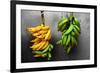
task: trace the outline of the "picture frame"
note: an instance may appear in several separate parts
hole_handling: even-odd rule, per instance
[[[11,36],[10,39],[11,43],[10,47],[11,45],[11,57],[10,55],[11,59],[10,64],[11,64],[10,66],[11,72],[20,72],[37,71],[54,70],[65,69],[73,69],[86,68],[97,67],[97,6],[93,5],[87,5],[75,4],[71,4],[55,3],[40,2],[28,1],[11,1],[11,33],[10,31]],[[21,9],[26,10],[24,9],[29,10],[42,10],[46,11],[44,10],[51,11],[70,11],[81,12],[81,9],[83,10],[82,12],[90,12],[90,26],[91,24],[90,29],[91,27],[90,32],[90,38],[91,36],[90,47],[91,51],[90,54],[90,58],[87,62],[87,60],[77,61],[76,60],[74,61],[51,61],[49,65],[49,62],[36,62],[26,63],[28,62],[22,63],[21,60],[21,46],[20,48],[21,44],[20,37],[21,37],[19,32],[21,31],[20,27],[21,23]],[[73,64],[68,64],[69,62]],[[61,63],[64,63],[65,62],[65,65]]]

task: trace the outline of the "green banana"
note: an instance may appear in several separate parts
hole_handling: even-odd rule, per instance
[[[77,32],[80,32],[80,28],[76,25],[73,26],[79,31]]]
[[[51,49],[53,49],[53,45],[51,44],[49,44]]]
[[[78,20],[76,20],[78,19],[74,17],[74,22],[73,20],[74,25],[78,25],[76,26],[80,27],[80,24]]]
[[[58,23],[58,28],[59,28],[64,24],[61,22],[66,22],[66,18],[63,16]]]
[[[68,46],[71,40],[71,35],[69,34],[66,42],[66,46]]]
[[[76,37],[80,35],[79,34],[78,30],[74,27],[74,31],[76,35]]]
[[[47,48],[42,51],[44,53],[48,51],[50,46],[49,44],[47,47]]]
[[[75,32],[73,30],[71,33],[72,36],[75,36]]]
[[[51,58],[51,54],[49,53],[48,52],[48,57]]]
[[[73,48],[76,44],[77,47],[77,43],[76,38],[75,39],[72,35],[71,40],[72,46]]]
[[[35,51],[32,53],[37,54],[43,54],[43,52],[41,51]]]
[[[65,30],[67,31],[63,34],[65,35],[69,34],[73,29],[73,24],[71,24],[69,28],[67,29],[69,30]]]
[[[54,47],[50,44],[49,48],[49,52],[51,52],[51,51],[53,48]]]
[[[65,18],[59,23],[58,24],[58,30],[61,30],[62,26],[63,28],[63,30],[66,26],[65,23],[69,22],[68,21],[68,20],[69,19]],[[64,26],[65,26],[64,28],[63,25]]]
[[[62,44],[62,40],[59,40],[59,42],[58,40],[56,44]]]
[[[48,60],[50,60],[52,56],[51,57],[51,53],[48,52]]]
[[[44,56],[46,57],[47,55],[47,53],[44,53],[44,54],[41,55]]]
[[[63,35],[62,38],[62,44],[65,45],[66,45],[67,37],[68,36]]]
[[[67,54],[69,54],[71,50],[71,46],[70,45],[67,49]]]
[[[65,19],[67,19],[63,16],[62,16],[58,23],[59,24]]]
[[[66,31],[65,29],[63,32],[62,30],[62,36]]]
[[[61,26],[60,31],[64,31],[66,28],[66,23],[64,23],[62,27]]]

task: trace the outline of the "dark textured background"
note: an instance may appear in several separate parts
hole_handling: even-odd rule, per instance
[[[85,60],[90,58],[90,14],[88,13],[77,13],[79,12],[75,13],[74,11],[74,16],[79,20],[81,25],[80,24],[81,28],[81,33],[78,39],[78,46],[77,48],[73,48],[72,51],[73,52],[69,55],[66,54],[66,52],[62,46],[58,45],[56,45],[56,43],[61,37],[61,32],[58,32],[57,29],[57,23],[61,17],[62,15],[67,17],[68,16],[70,15],[70,12],[52,12],[46,11],[44,12],[45,20],[45,24],[50,26],[50,28],[52,31],[52,38],[51,42],[54,46],[54,49],[52,53],[52,61],[58,61],[67,60],[65,61],[70,60]],[[21,62],[25,63],[23,62],[25,62],[46,61],[45,59],[40,59],[42,60],[37,59],[32,56],[32,50],[28,47],[32,45],[30,42],[32,39],[32,35],[31,37],[30,33],[27,32],[26,29],[27,28],[31,26],[35,26],[41,24],[41,15],[40,11],[25,10],[21,10],[21,40],[22,38],[21,43]]]

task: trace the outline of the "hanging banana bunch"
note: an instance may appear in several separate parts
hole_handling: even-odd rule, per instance
[[[65,49],[68,55],[70,53],[71,49],[75,47],[76,45],[77,47],[77,39],[79,35],[81,30],[80,29],[80,24],[76,17],[75,18],[72,14],[71,16],[67,18],[63,16],[58,23],[58,31],[61,31],[62,33],[62,35],[61,40],[57,41],[57,44],[60,44],[65,47]]]
[[[30,42],[34,44],[29,48],[31,48],[33,52],[32,52],[34,57],[45,58],[46,56],[49,61],[51,58],[51,52],[53,48],[53,45],[49,43],[49,42],[51,38],[51,31],[49,27],[50,26],[48,26],[41,24],[41,25],[34,27],[27,28],[27,31],[31,33],[34,38],[34,39]]]

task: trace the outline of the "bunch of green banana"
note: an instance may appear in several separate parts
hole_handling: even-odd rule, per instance
[[[77,47],[77,39],[79,35],[81,30],[80,29],[80,24],[78,20],[76,20],[78,19],[73,16],[71,16],[67,18],[66,17],[62,17],[58,23],[58,31],[61,31],[62,33],[61,41],[60,39],[57,43],[58,44],[60,44],[63,45],[66,49],[68,55],[73,47],[74,48],[76,45]]]
[[[53,50],[53,46],[54,45],[50,44],[43,50],[37,51],[33,51],[34,57],[47,57],[48,60],[51,60],[52,55],[51,54],[52,48]]]

